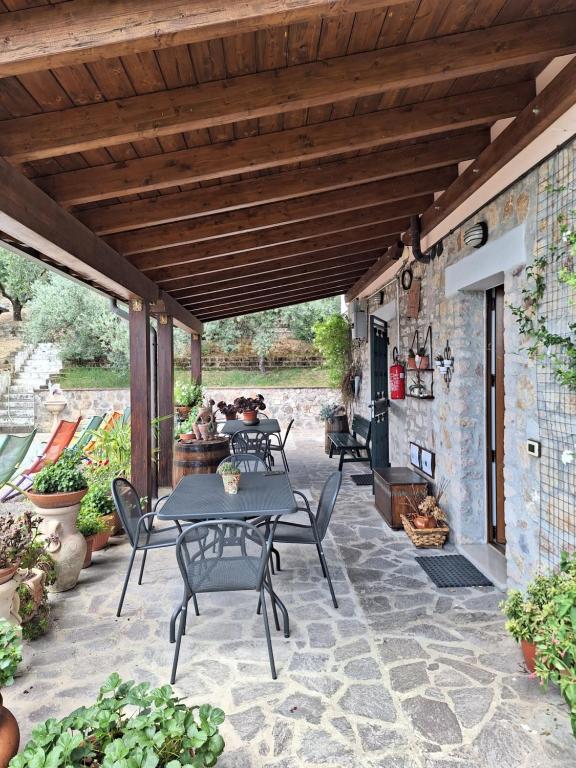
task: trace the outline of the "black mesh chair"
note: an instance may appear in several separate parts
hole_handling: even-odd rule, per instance
[[[139,551],[143,552],[138,584],[141,585],[148,550],[175,546],[178,536],[183,530],[178,522],[172,526],[157,529],[153,527],[157,506],[167,497],[163,497],[156,502],[153,512],[145,514],[142,509],[139,497],[135,489],[129,481],[123,478],[115,478],[112,482],[112,494],[115,506],[131,544],[132,550],[126,575],[116,615],[120,616],[136,553]],[[194,603],[197,611],[197,605],[194,597]]]
[[[328,478],[322,490],[316,514],[311,511],[309,503],[304,494],[294,490],[295,495],[299,496],[304,501],[304,506],[299,506],[298,510],[307,512],[310,521],[310,525],[279,521],[273,533],[273,543],[310,544],[316,546],[324,578],[327,579],[334,607],[338,608],[337,602],[322,546],[322,542],[326,534],[340,488],[342,480],[342,471],[335,471]]]
[[[265,592],[272,590],[268,562],[273,526],[269,528],[267,541],[260,529],[248,522],[235,520],[234,524],[237,534],[233,539],[229,535],[230,520],[222,519],[197,523],[185,529],[179,537],[176,546],[176,556],[184,584],[183,602],[176,613],[180,614],[170,683],[175,681],[182,637],[186,630],[187,608],[190,598],[197,594],[236,591],[258,591],[262,611],[272,678],[277,678],[266,606]],[[275,613],[276,626],[279,627]]]
[[[286,472],[289,472],[289,467],[286,456],[285,451],[286,442],[295,419],[292,419],[289,423],[283,438],[278,433],[272,433],[270,436],[269,449],[273,464],[274,452],[280,453],[281,455],[284,466]],[[278,442],[274,442],[276,439]]]
[[[263,460],[270,469],[270,435],[260,430],[255,429],[253,430],[241,430],[237,432],[232,436],[231,443],[232,450],[234,454],[254,454]]]
[[[248,473],[253,472],[265,472],[269,470],[264,460],[257,455],[246,453],[247,454],[237,453],[222,460],[218,466],[217,470],[224,464],[231,464],[242,472]]]

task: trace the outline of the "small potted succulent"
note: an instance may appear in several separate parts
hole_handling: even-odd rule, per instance
[[[84,536],[86,543],[86,552],[82,566],[83,569],[90,567],[92,563],[93,546],[96,536],[107,533],[109,538],[109,528],[103,518],[94,508],[86,507],[80,509],[77,520],[78,531]]]
[[[95,702],[89,706],[79,708],[61,720],[51,719],[35,728],[29,741],[20,754],[13,758],[10,768],[36,768],[43,765],[52,768],[65,768],[72,765],[81,766],[155,766],[159,768],[178,768],[183,765],[192,768],[208,768],[215,766],[226,745],[218,729],[224,720],[224,712],[207,704],[191,706],[175,695],[170,685],[154,689],[147,683],[123,682],[117,673],[113,673],[101,688]]]
[[[217,470],[222,477],[225,492],[231,494],[237,494],[241,476],[240,470],[235,465],[230,462],[225,462]]]
[[[258,411],[263,411],[267,408],[262,394],[258,394],[253,397],[239,397],[235,399],[233,404],[236,408],[237,412],[242,414],[245,425],[254,425],[258,423]]]
[[[195,406],[199,406],[202,402],[204,394],[202,386],[191,382],[177,382],[174,388],[174,402],[178,418],[182,421],[186,420],[189,416],[191,409]]]
[[[0,689],[12,685],[18,666],[22,660],[22,647],[20,630],[7,620],[0,618]],[[5,768],[18,751],[20,739],[18,724],[12,713],[4,706],[2,696],[0,692],[0,767]]]
[[[221,414],[225,416],[226,420],[233,420],[237,419],[238,413],[237,407],[232,403],[227,404],[224,400],[217,402],[216,406],[218,410]]]

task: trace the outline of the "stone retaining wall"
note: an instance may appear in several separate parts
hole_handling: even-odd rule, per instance
[[[294,428],[304,430],[312,428],[316,429],[321,423],[318,413],[324,403],[338,401],[338,390],[327,388],[272,388],[258,388],[259,393],[263,394],[267,407],[268,414],[279,419],[282,426],[286,427],[291,418],[295,419]],[[73,389],[63,391],[68,403],[60,418],[72,420],[114,410],[122,411],[130,402],[129,389]],[[52,417],[45,409],[44,405],[48,392],[46,388],[35,391],[36,425],[40,431],[49,431],[52,423]],[[207,389],[207,396],[217,401],[223,400],[230,402],[240,395],[250,394],[251,390],[235,388]]]

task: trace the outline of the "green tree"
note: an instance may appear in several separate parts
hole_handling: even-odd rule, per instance
[[[40,263],[0,247],[0,294],[11,302],[13,311],[13,320],[22,321],[22,309],[32,298],[35,285],[46,276],[46,268]]]
[[[204,336],[206,340],[214,342],[225,352],[233,352],[243,340],[251,344],[259,359],[259,370],[265,374],[265,357],[270,351],[278,336],[279,320],[278,310],[268,310],[263,312],[215,321],[206,324]]]
[[[330,385],[335,386],[341,386],[345,376],[349,371],[351,364],[351,331],[349,321],[340,314],[335,314],[315,324],[314,329],[314,343],[324,358],[328,367]]]
[[[290,306],[279,310],[279,319],[281,324],[286,325],[295,339],[311,343],[314,339],[314,325],[332,315],[339,314],[340,310],[340,301],[339,297],[326,298],[302,304]]]

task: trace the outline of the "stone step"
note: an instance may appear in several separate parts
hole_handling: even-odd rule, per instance
[[[34,427],[33,423],[4,423],[0,422],[0,434],[23,434],[28,433],[32,431]]]
[[[34,410],[24,409],[14,409],[0,409],[0,422],[15,420],[22,420],[28,422],[34,422]]]

